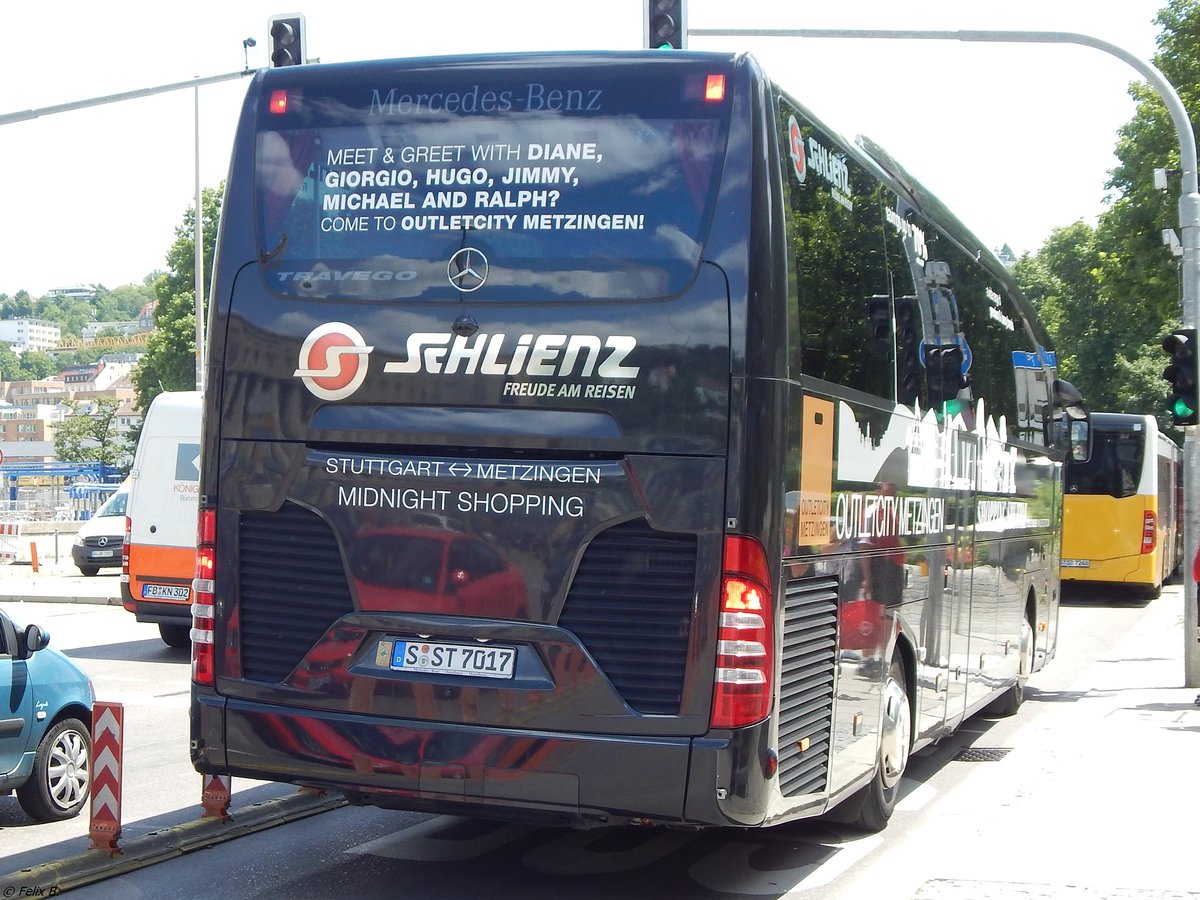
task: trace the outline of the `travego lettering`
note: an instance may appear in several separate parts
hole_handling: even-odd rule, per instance
[[[329,270],[320,272],[308,271],[282,271],[272,275],[278,283],[301,282],[306,284],[318,282],[331,282],[338,283],[352,281],[406,281],[415,279],[417,275],[416,271],[360,270]]]

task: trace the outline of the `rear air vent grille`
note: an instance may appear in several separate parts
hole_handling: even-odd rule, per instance
[[[318,515],[298,505],[286,502],[278,512],[247,512],[240,515],[239,559],[240,622],[243,674],[248,679],[270,682],[281,682],[335,621],[354,610],[337,541],[329,525]]]
[[[616,526],[599,534],[588,546],[576,572],[558,625],[575,633],[630,707],[643,714],[679,714],[695,592],[697,547],[696,535],[656,531],[641,520]]]
[[[831,742],[837,623],[837,580],[833,578],[811,578],[789,583],[786,591],[782,661],[779,738],[779,774],[781,791],[786,796],[823,791],[826,787]]]

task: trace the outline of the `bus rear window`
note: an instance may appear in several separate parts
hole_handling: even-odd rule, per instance
[[[456,299],[478,289],[478,300],[654,297],[675,294],[689,284],[700,259],[725,146],[728,100],[704,98],[708,69],[680,66],[677,74],[657,70],[650,84],[624,73],[599,75],[597,68],[555,71],[550,85],[547,72],[533,70],[495,82],[486,71],[463,69],[391,73],[403,87],[383,87],[366,78],[318,93],[299,87],[265,92],[256,147],[259,257],[264,277],[274,292],[300,297]],[[466,247],[476,253],[465,261],[472,273],[450,258]]]

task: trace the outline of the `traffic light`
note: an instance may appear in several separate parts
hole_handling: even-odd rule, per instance
[[[904,405],[911,405],[916,402],[920,388],[920,342],[916,317],[917,313],[914,297],[897,297],[895,305],[896,351],[897,369],[897,401]]]
[[[644,0],[644,12],[645,46],[650,49],[686,49],[687,44],[686,15],[686,0]]]
[[[873,339],[881,353],[890,354],[891,347],[892,319],[891,298],[887,295],[874,295],[865,299],[870,331]]]
[[[1171,361],[1161,376],[1170,383],[1170,394],[1168,398],[1168,405],[1174,426],[1197,425],[1200,420],[1200,407],[1197,396],[1197,355],[1196,350],[1197,328],[1180,328],[1163,338],[1162,347],[1171,356]]]
[[[930,407],[937,413],[958,412],[956,408],[947,406],[956,402],[958,394],[967,384],[967,380],[963,374],[962,369],[964,358],[963,349],[957,344],[928,344],[924,347],[929,388]]]
[[[270,56],[272,67],[279,67],[303,64],[305,60],[304,51],[304,18],[302,14],[275,15],[269,18]]]

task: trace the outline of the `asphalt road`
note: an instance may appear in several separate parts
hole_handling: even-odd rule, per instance
[[[1049,668],[1035,676],[1021,714],[1006,720],[976,719],[911,765],[900,804],[886,832],[865,836],[812,822],[764,830],[688,832],[630,828],[578,832],[368,809],[343,808],[231,841],[73,891],[80,897],[170,897],[229,872],[219,883],[223,898],[311,897],[538,898],[662,897],[949,898],[1124,898],[1128,900],[1198,898],[1193,847],[1200,786],[1191,775],[1200,752],[1200,710],[1193,703],[1196,691],[1182,686],[1182,599],[1177,585],[1153,603],[1123,602],[1102,596],[1063,605],[1059,654]],[[163,647],[150,626],[136,626],[118,609],[47,608],[42,620],[96,676],[98,689],[122,695],[137,712],[130,732],[142,748],[130,754],[126,833],[141,832],[153,821],[194,817],[200,787],[186,762],[186,667],[182,655]],[[24,853],[29,859],[80,845],[41,826],[5,825],[0,842],[9,863],[12,832],[58,842]],[[242,786],[242,796],[280,794],[286,786]]]

